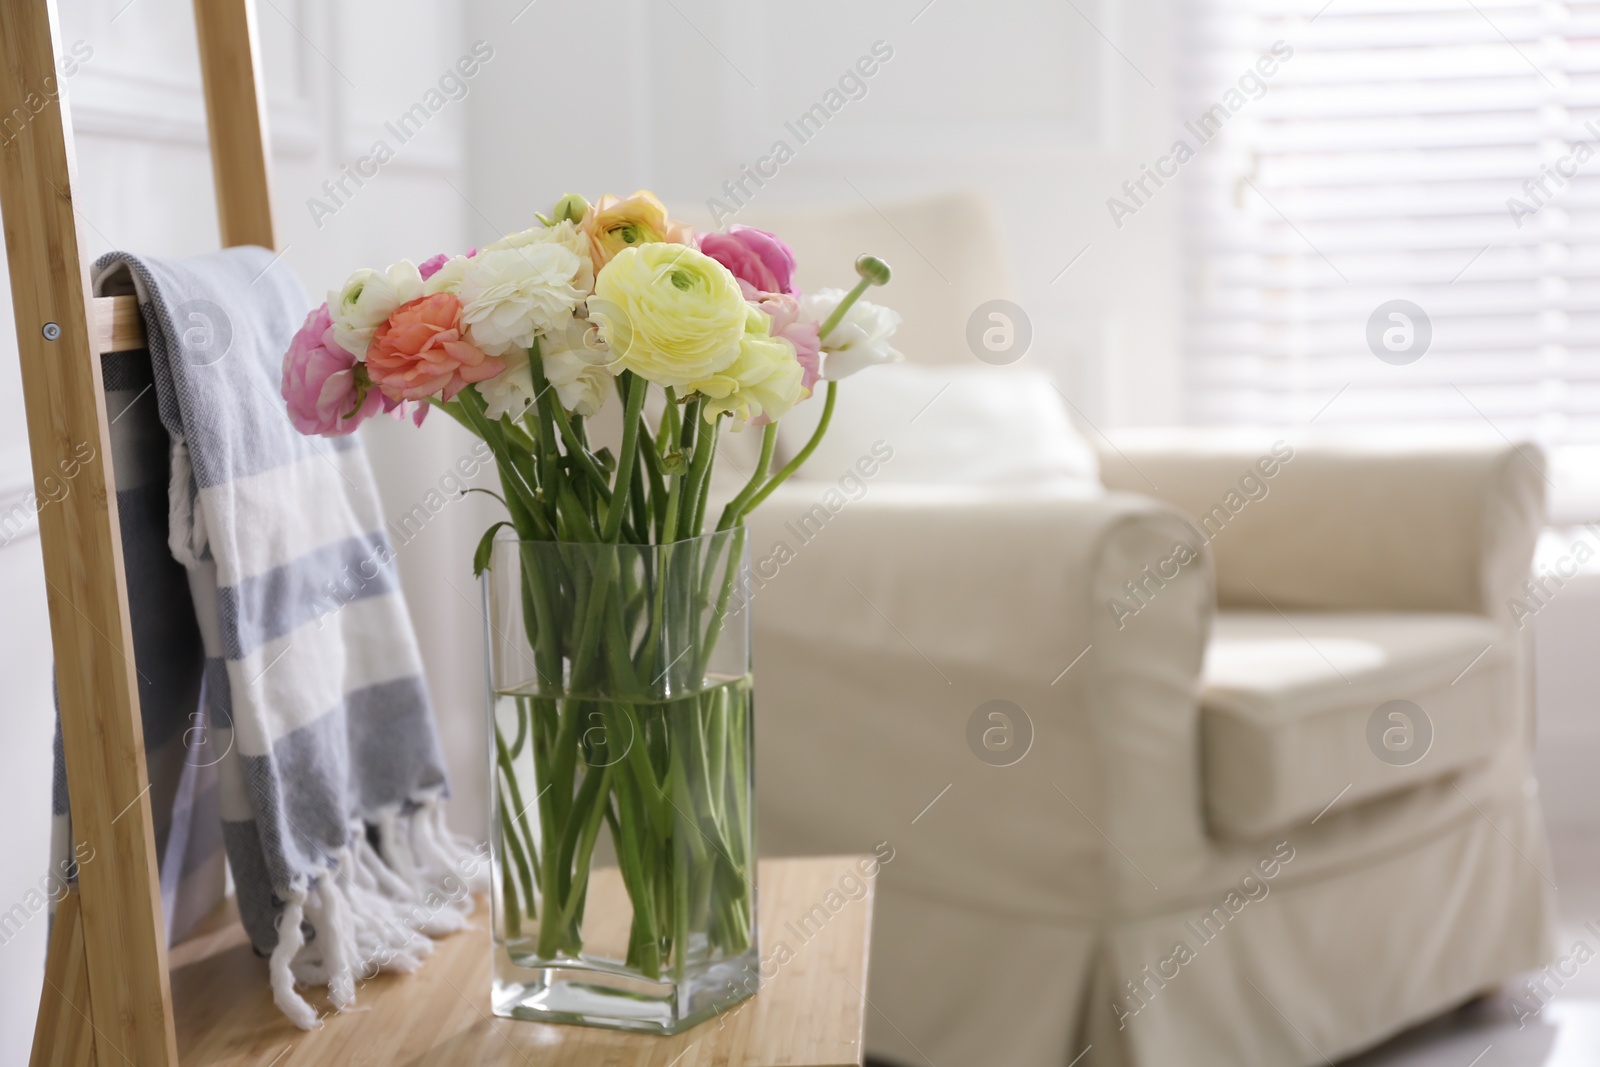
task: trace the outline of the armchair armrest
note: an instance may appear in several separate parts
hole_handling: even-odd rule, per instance
[[[1166,501],[1191,519],[1191,540],[1209,545],[1216,569],[1218,605],[1223,608],[1330,610],[1405,610],[1471,612],[1511,621],[1506,599],[1520,595],[1545,514],[1545,461],[1537,445],[1520,443],[1422,445],[1199,430],[1166,430],[1123,433],[1101,451],[1102,477],[1108,488],[1141,493]]]
[[[1149,499],[1088,489],[1037,491],[871,484],[853,501],[829,483],[785,485],[750,520],[760,721],[759,752],[764,847],[777,852],[833,852],[890,843],[898,856],[879,877],[904,891],[1017,915],[1091,920],[1113,903],[1131,908],[1183,879],[1205,861],[1196,690],[1212,607],[1210,565],[1199,555],[1158,584],[1134,618],[1109,606],[1187,535],[1180,515]]]

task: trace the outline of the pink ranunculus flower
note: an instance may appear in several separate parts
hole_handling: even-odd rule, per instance
[[[419,264],[418,269],[421,278],[425,281],[438,272],[451,258],[447,253],[439,253]],[[478,249],[474,246],[466,254],[466,258],[471,259],[477,255]]]
[[[294,335],[284,358],[281,391],[292,423],[301,434],[335,437],[351,433],[366,419],[383,409],[383,396],[375,389],[363,389],[361,377],[364,373],[356,357],[334,342],[331,317],[325,302],[309,314],[299,331]]]
[[[793,280],[796,264],[793,252],[784,242],[771,233],[735,223],[724,233],[710,233],[699,236],[699,246],[701,251],[727,268],[737,278],[763,292],[798,295]]]
[[[398,421],[403,421],[409,417],[418,428],[422,425],[430,406],[425,403],[414,401],[397,401],[384,396],[382,412]]]
[[[809,397],[820,374],[820,342],[817,323],[803,320],[800,302],[796,297],[784,294],[768,292],[753,295],[746,289],[747,299],[771,318],[770,335],[788,342],[794,348],[796,357],[802,368],[802,386],[804,397]]]
[[[420,297],[398,307],[386,322],[377,327],[368,350],[366,369],[372,380],[391,401],[411,401],[437,397],[448,400],[468,384],[489,379],[504,370],[504,362],[486,354],[464,338],[460,325],[461,302],[455,295],[441,292]]]

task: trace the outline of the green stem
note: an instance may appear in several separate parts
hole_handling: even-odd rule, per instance
[[[637,375],[632,375],[628,385],[622,451],[618,464],[617,483],[613,496],[620,504],[608,510],[602,540],[613,544],[617,543],[620,534],[624,509],[619,502],[627,499],[633,474],[639,439],[639,423],[648,388],[648,381]]]
[[[836,402],[837,381],[829,381],[822,414],[815,430],[805,446],[758,491],[752,495],[744,506],[743,513],[747,514],[758,506],[780,485],[796,472],[809,458],[820,444],[829,426]]]
[[[574,880],[566,903],[562,909],[560,925],[562,929],[572,929],[586,894],[593,852],[601,822],[606,814],[610,799],[609,787],[612,767],[607,766],[601,769],[601,782],[598,789],[599,799],[583,822],[574,863]],[[573,935],[575,941],[578,935],[575,929]]]
[[[648,481],[649,498],[652,505],[653,521],[651,525],[640,529],[640,543],[646,543],[653,528],[656,543],[660,543],[665,516],[663,503],[666,496],[665,482],[659,455],[654,448],[640,448],[638,454],[642,460],[643,472]],[[637,472],[633,483],[637,486],[640,481]]]
[[[522,887],[523,898],[527,903],[526,914],[531,917],[537,916],[533,882],[528,862],[502,795],[500,805],[500,816],[502,839],[511,854],[514,868]],[[519,937],[523,912],[517,901],[516,887],[511,877],[511,871],[502,872],[503,890],[506,907],[506,922],[508,936]]]
[[[505,807],[501,807],[502,827],[509,836],[508,843],[512,849],[514,858],[519,858],[519,871],[523,879],[525,895],[531,910],[534,900],[531,877],[525,859],[520,859],[523,854],[516,835],[519,822],[527,838],[527,848],[537,866],[537,853],[531,835],[524,821],[520,790],[503,738],[497,726],[495,732],[497,759],[508,800],[517,813],[514,817],[508,814]]]
[[[705,502],[722,416],[720,412],[709,424],[700,427],[693,449],[688,478],[688,488],[683,504],[685,514],[681,526],[685,538],[700,536]],[[696,419],[700,418],[697,410]]]
[[[461,412],[459,418],[466,427],[488,444],[495,457],[507,503],[520,537],[526,540],[552,539],[551,527],[535,488],[517,462],[516,450],[508,446],[503,428],[487,419],[483,400],[474,387],[469,387],[458,394],[459,407],[448,410]]]
[[[612,499],[611,489],[594,456],[585,448],[566,411],[558,404],[553,404],[552,411],[555,423],[567,448],[567,455],[573,457],[600,497],[609,506]]]
[[[535,404],[541,449],[538,459],[539,473],[539,484],[548,490],[555,485],[559,468],[559,459],[553,410],[555,403],[553,391],[544,372],[540,345],[537,339],[529,351],[529,363],[530,375],[535,391]]]
[[[509,749],[509,755],[513,760],[520,754],[529,735],[530,719],[530,710],[528,706],[529,698],[519,696],[514,699],[518,717],[518,726],[516,735]]]
[[[777,443],[777,423],[768,423],[763,429],[760,454],[756,467],[744,488],[725,507],[717,528],[718,531],[729,529],[741,520],[751,498],[757,493],[766,477]]]
[[[830,315],[824,321],[819,328],[819,341],[825,341],[845,315],[873,283],[865,278],[861,278],[855,286],[848,292]]]

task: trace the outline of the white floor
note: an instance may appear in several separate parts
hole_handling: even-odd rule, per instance
[[[1600,936],[1584,927],[1587,922],[1600,931],[1600,837],[1554,837],[1552,847],[1561,919],[1557,945],[1569,960],[1554,977],[1545,980],[1542,1010],[1521,1019],[1511,997],[1517,996],[1526,1008],[1539,1004],[1515,983],[1500,992],[1401,1036],[1378,1049],[1343,1063],[1339,1067],[1597,1067],[1600,1063]]]

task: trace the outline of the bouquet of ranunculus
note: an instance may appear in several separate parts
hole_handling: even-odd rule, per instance
[[[496,1011],[672,1031],[751,991],[731,978],[754,973],[754,865],[748,623],[729,619],[730,596],[747,568],[743,518],[806,460],[827,428],[840,377],[901,356],[888,344],[900,317],[859,297],[890,277],[886,263],[867,255],[857,259],[855,288],[798,293],[792,250],[773,234],[742,226],[696,237],[646,191],[627,198],[565,196],[539,225],[463,255],[358,271],[306,320],[284,359],[283,394],[295,425],[305,434],[342,435],[380,411],[416,419],[439,407],[487,444],[496,459],[507,518],[487,530],[473,561],[488,587],[495,829]],[[760,460],[708,533],[708,503],[720,432],[761,426]],[[829,382],[819,425],[808,443],[774,473],[776,423],[821,380]],[[624,408],[617,452],[593,446],[586,426],[615,389]],[[632,907],[619,933],[585,907],[596,891]],[[604,823],[616,867],[599,864]],[[659,418],[646,415],[652,385],[662,392]]]

